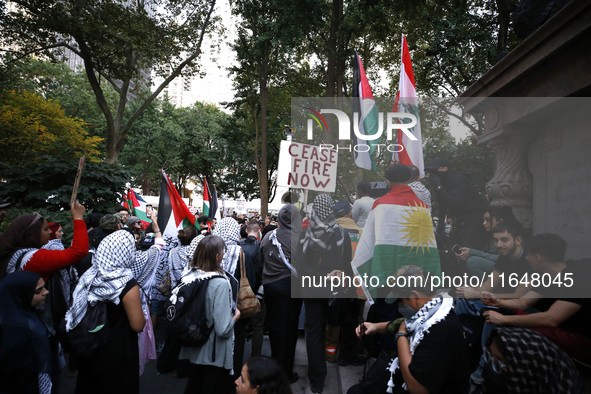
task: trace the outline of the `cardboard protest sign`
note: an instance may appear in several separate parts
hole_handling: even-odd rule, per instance
[[[338,159],[338,153],[335,149],[325,148],[318,146],[287,141],[282,141],[281,146],[278,170],[278,185],[298,189],[305,189],[331,193],[336,190],[336,183]]]

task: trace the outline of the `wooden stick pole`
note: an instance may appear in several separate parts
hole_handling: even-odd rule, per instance
[[[74,184],[71,198],[70,205],[71,206],[75,203],[77,196],[80,181],[85,161],[85,155],[80,158],[80,159]]]

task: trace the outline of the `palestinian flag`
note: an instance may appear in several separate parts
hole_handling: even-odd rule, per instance
[[[353,116],[354,123],[358,121],[358,124],[353,124],[352,140],[352,144],[357,146],[355,153],[355,162],[357,166],[377,173],[377,170],[373,156],[379,142],[379,138],[371,140],[364,139],[362,136],[372,136],[379,132],[379,115],[372,91],[367,78],[359,55],[355,51],[354,64],[353,85],[354,113],[360,114],[358,120]]]
[[[128,193],[124,194],[125,199],[122,205],[130,211],[132,215],[138,217],[141,222],[143,230],[152,222],[147,215],[146,210],[146,206],[147,204],[145,200],[131,189],[130,189]]]
[[[389,291],[388,277],[392,276],[398,269],[406,265],[415,265],[420,267],[426,272],[430,272],[430,276],[439,276],[441,272],[439,255],[436,245],[435,235],[429,209],[415,194],[410,187],[405,185],[394,187],[388,194],[376,200],[367,220],[353,260],[351,264],[356,276],[360,276],[363,280],[362,288],[371,304],[379,289],[384,289],[385,295],[380,291],[380,297],[385,297]]]
[[[161,185],[161,190],[158,209],[158,224],[162,232],[163,237],[169,236],[175,239],[178,235],[178,231],[190,225],[195,225],[195,216],[191,212],[166,174],[162,171],[163,178]]]
[[[217,191],[215,185],[212,185],[210,204],[210,211],[212,215],[212,217],[216,218],[218,211],[218,204]]]
[[[397,144],[401,145],[405,148],[399,152],[394,152],[392,159],[406,165],[414,165],[419,169],[421,177],[424,177],[424,166],[422,136],[418,107],[418,102],[415,81],[413,73],[410,55],[405,36],[403,34],[402,39],[401,62],[401,71],[399,83],[399,88],[392,112],[410,113],[416,116],[417,120],[417,125],[409,129],[416,140],[412,139],[400,129],[397,131]]]
[[[204,177],[203,198],[203,216],[208,217],[210,216],[210,212],[214,212],[210,209],[210,200],[211,200],[208,186],[206,177],[205,179]]]

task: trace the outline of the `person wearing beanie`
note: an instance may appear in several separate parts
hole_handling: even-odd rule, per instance
[[[142,227],[142,224],[139,218],[135,216],[130,216],[126,224],[127,228],[129,228],[132,233],[137,234],[138,234]]]

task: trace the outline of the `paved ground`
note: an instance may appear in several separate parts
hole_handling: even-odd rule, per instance
[[[179,379],[169,374],[161,375],[156,371],[156,362],[153,361],[146,365],[144,373],[140,378],[140,394],[159,394],[164,393],[179,394],[183,393],[186,383],[186,379]],[[364,366],[354,366],[340,367],[336,364],[327,363],[328,372],[323,393],[330,394],[343,394],[347,392],[348,388],[360,381],[363,373]],[[294,372],[298,372],[300,379],[290,386],[294,394],[310,394],[311,390],[307,375],[307,357],[305,343],[305,339],[302,335],[297,342]],[[60,394],[70,394],[74,393],[76,379],[67,377],[65,371],[62,375]],[[265,337],[262,351],[263,355],[270,355],[269,339]],[[584,377],[586,385],[585,393],[591,393],[591,376],[588,375]],[[251,341],[247,340],[245,348],[245,357],[249,357],[251,352]],[[158,330],[156,334],[158,340],[162,332]],[[474,394],[481,392],[477,389]]]
[[[178,379],[169,374],[165,375],[159,374],[156,369],[156,362],[153,361],[146,365],[144,373],[140,378],[140,393],[145,394],[168,393],[183,393],[186,383],[186,379]],[[363,366],[354,366],[340,367],[336,364],[327,363],[328,372],[323,393],[330,394],[337,394],[346,393],[348,388],[360,380],[363,372]],[[297,347],[294,371],[299,374],[300,379],[291,386],[294,394],[307,394],[311,393],[310,386],[307,376],[307,360],[305,344],[305,338],[300,337]],[[67,378],[65,371],[62,375],[60,394],[69,394],[74,393],[76,378]],[[263,355],[270,355],[270,347],[268,338],[265,338],[263,345]],[[250,352],[251,342],[247,339],[245,351],[245,356],[250,356]]]

